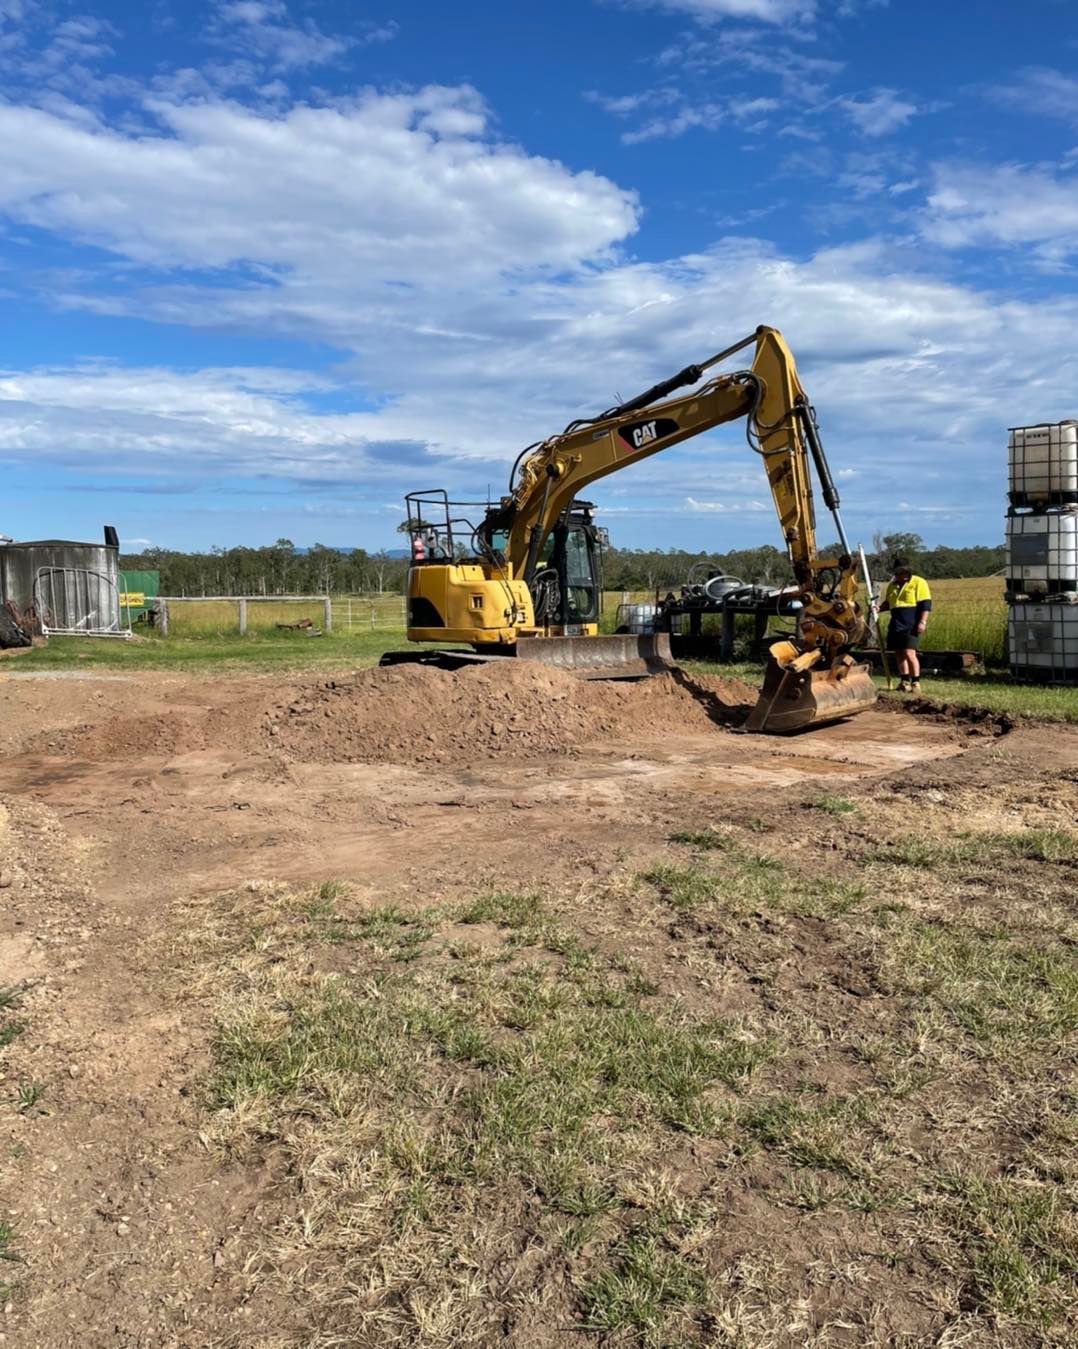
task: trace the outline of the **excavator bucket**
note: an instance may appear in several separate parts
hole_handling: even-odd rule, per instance
[[[520,637],[516,644],[516,658],[535,661],[573,672],[587,679],[636,679],[664,673],[675,667],[668,633],[645,635],[624,635],[581,637]]]
[[[877,692],[867,665],[855,663],[848,655],[824,671],[814,667],[822,654],[817,651],[800,654],[791,642],[779,642],[771,647],[760,696],[745,725],[746,732],[781,734],[855,715],[870,708],[877,700]]]

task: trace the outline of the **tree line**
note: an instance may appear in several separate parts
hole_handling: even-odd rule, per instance
[[[120,556],[121,569],[158,570],[161,594],[177,596],[264,595],[347,593],[402,593],[406,586],[408,559],[382,550],[371,554],[362,548],[344,551],[319,544],[302,551],[285,538],[274,544],[262,547],[215,548],[205,553],[158,549]],[[692,576],[701,580],[717,571],[757,584],[782,585],[793,579],[787,554],[770,544],[754,548],[717,552],[606,548],[603,557],[604,588],[617,591],[663,591],[678,588]],[[904,556],[916,572],[930,579],[988,576],[1004,568],[1004,545],[957,548],[942,544],[929,549],[915,532],[875,536],[869,561],[876,579],[888,575],[894,556]],[[820,551],[834,557],[839,549],[833,544]]]

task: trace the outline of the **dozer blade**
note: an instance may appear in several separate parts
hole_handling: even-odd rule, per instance
[[[516,644],[516,658],[539,662],[576,673],[586,679],[637,679],[667,672],[675,667],[668,633],[647,635],[623,635],[582,637],[520,637]]]
[[[743,728],[749,732],[781,734],[855,715],[870,708],[877,700],[877,692],[866,665],[856,663],[847,655],[826,671],[812,667],[820,652],[800,654],[791,643],[781,642],[772,646],[760,696]]]

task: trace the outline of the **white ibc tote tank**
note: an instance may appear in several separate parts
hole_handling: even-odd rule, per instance
[[[1078,422],[1071,420],[1058,423],[1012,428],[1009,433],[1009,497],[1012,505],[1036,507],[1078,505]]]
[[[1008,617],[1008,642],[1011,670],[1015,677],[1062,684],[1078,684],[1078,604],[1051,604],[1017,603],[1010,607]]]
[[[1052,596],[1078,593],[1078,508],[1059,511],[1029,514],[1010,514],[1006,527],[1007,561],[1006,573],[1008,588],[1014,595]]]

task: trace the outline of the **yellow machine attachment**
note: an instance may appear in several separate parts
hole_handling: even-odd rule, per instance
[[[760,696],[745,725],[746,731],[782,734],[850,716],[871,706],[877,695],[866,665],[855,663],[851,656],[842,656],[824,669],[818,668],[821,653],[817,651],[800,652],[792,642],[785,641],[772,645]]]
[[[800,619],[794,640],[773,646],[760,702],[747,723],[751,731],[785,731],[865,710],[877,696],[866,667],[855,665],[845,653],[865,636],[855,569],[838,510],[839,502],[818,435],[813,411],[799,380],[792,355],[778,330],[761,326],[749,337],[595,417],[575,420],[562,433],[525,449],[514,466],[508,495],[485,507],[450,502],[445,491],[416,492],[406,497],[413,563],[409,576],[408,638],[413,642],[462,644],[473,651],[447,653],[454,663],[512,654],[606,677],[657,673],[672,666],[667,635],[599,637],[602,532],[593,523],[590,504],[575,498],[587,485],[723,423],[746,417],[749,444],[761,457],[799,589]],[[816,550],[810,457],[840,539],[840,556],[821,559]],[[750,369],[712,377],[693,392],[669,399],[676,389],[701,382],[707,369],[748,346],[756,347]],[[478,518],[454,514],[458,510],[481,512]]]

